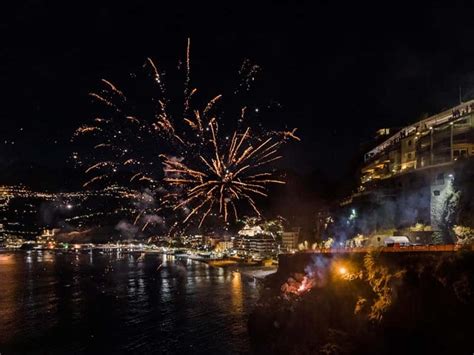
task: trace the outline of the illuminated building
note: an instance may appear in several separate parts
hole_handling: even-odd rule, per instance
[[[204,239],[203,235],[195,234],[197,235],[185,235],[181,237],[183,244],[187,247],[196,248],[201,247],[204,243]],[[168,239],[170,239],[166,237],[162,238]],[[168,240],[164,240],[167,241],[168,243]]]
[[[5,247],[11,249],[18,249],[22,247],[22,246],[25,242],[25,240],[16,236],[6,235],[5,238]]]
[[[242,235],[242,234],[234,239],[234,248],[239,254],[244,255],[258,257],[272,256],[278,254],[278,246],[275,240],[271,235],[267,234],[262,234]]]
[[[360,185],[352,195],[340,203],[345,210],[344,224],[351,228],[351,234],[370,234],[381,230],[402,231],[407,235],[414,225],[422,225],[421,229],[412,233],[417,236],[411,242],[429,242],[430,238],[418,237],[423,234],[439,232],[442,236],[449,234],[446,226],[451,223],[447,220],[453,217],[449,215],[457,198],[454,186],[455,179],[462,177],[464,167],[474,162],[474,99],[429,117],[395,131],[384,129],[377,132],[378,144],[366,153],[360,171]],[[355,218],[351,218],[351,212],[354,208],[361,214]]]
[[[56,246],[56,239],[55,237],[56,233],[60,231],[60,229],[44,229],[42,234],[36,237],[36,242],[38,246],[45,248],[52,248]]]
[[[233,248],[233,242],[231,241],[222,241],[224,240],[217,242],[216,247],[215,246],[216,251],[225,251],[229,250]]]
[[[413,170],[439,166],[446,166],[457,160],[474,156],[474,100],[467,102],[403,128],[366,153],[364,159],[364,165],[361,170],[361,180],[362,188],[366,188],[378,181]]]
[[[299,239],[300,233],[300,228],[293,228],[292,231],[283,232],[282,235],[282,248],[286,250],[286,251],[290,251],[297,250],[298,248]]]

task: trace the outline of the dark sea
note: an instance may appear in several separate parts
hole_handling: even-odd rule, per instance
[[[258,297],[257,285],[234,270],[211,267],[203,263],[173,256],[112,253],[65,253],[32,251],[28,252],[0,252],[0,355],[29,353],[34,354],[87,354],[91,353],[114,354],[130,353],[147,354],[151,353],[182,354],[190,353],[223,354],[248,353],[250,349],[247,327],[247,317]]]

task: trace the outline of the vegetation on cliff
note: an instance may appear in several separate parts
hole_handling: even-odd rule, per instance
[[[300,260],[294,259],[295,268],[291,269],[290,262],[275,275],[268,279],[260,300],[249,320],[249,329],[256,351],[264,350],[271,353],[326,354],[361,353],[455,353],[472,351],[470,342],[471,324],[474,314],[474,253],[465,251],[456,253],[412,253],[392,255],[376,253],[362,255],[328,256],[301,253]],[[308,259],[303,271],[301,267],[304,258]]]

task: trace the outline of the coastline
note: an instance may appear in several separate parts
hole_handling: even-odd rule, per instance
[[[233,271],[241,273],[242,276],[263,281],[268,276],[274,274],[278,271],[278,266],[276,265],[267,266],[254,263],[241,262],[233,259],[208,259],[185,254],[169,254],[153,250],[122,250],[121,253],[130,253],[156,255],[156,254],[173,256],[177,258],[184,258],[199,262],[204,263],[214,268],[228,268]],[[78,250],[72,249],[68,250],[58,249],[33,249],[29,250],[6,248],[0,248],[0,254],[9,253],[48,252],[52,252],[56,254],[70,253],[72,254],[76,253],[103,252],[105,251],[103,249],[97,248],[90,250]],[[111,253],[116,250],[109,250],[105,252]]]

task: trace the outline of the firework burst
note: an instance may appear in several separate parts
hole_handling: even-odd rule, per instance
[[[194,101],[198,90],[191,86],[190,43],[188,39],[184,69],[184,89],[180,99],[182,104],[178,105],[167,95],[164,81],[165,73],[160,71],[154,61],[148,58],[144,66],[152,82],[150,102],[145,104],[131,100],[111,82],[103,79],[101,91],[90,93],[91,97],[105,109],[106,116],[94,119],[93,124],[79,127],[75,133],[73,139],[86,136],[92,139],[93,154],[82,158],[75,152],[76,163],[83,166],[89,178],[84,187],[120,179],[127,184],[147,184],[149,188],[164,190],[159,199],[160,208],[173,210],[176,217],[179,211],[183,211],[182,223],[187,224],[192,221],[200,227],[209,216],[216,216],[227,222],[231,219],[238,219],[240,209],[250,208],[257,216],[261,214],[257,206],[256,197],[267,197],[269,184],[284,184],[285,182],[276,176],[272,163],[282,158],[281,146],[289,140],[299,140],[295,129],[288,131],[269,131],[262,133],[249,123],[259,111],[258,107],[243,104],[235,106],[237,96],[249,91],[252,83],[261,69],[245,60],[239,71],[240,81],[227,104],[225,95],[219,94],[199,105]],[[140,210],[135,220],[135,224],[147,214]],[[226,110],[225,120],[223,106]]]

